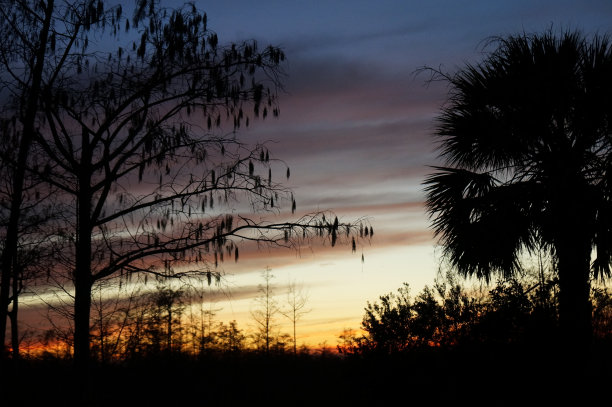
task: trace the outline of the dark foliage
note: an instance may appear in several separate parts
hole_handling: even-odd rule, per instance
[[[246,405],[258,400],[265,400],[266,405],[345,405],[364,406],[406,404],[421,402],[437,405],[449,403],[481,401],[491,405],[510,406],[527,400],[531,403],[551,403],[572,396],[585,403],[596,400],[600,389],[606,388],[611,376],[606,368],[612,360],[609,347],[593,359],[584,375],[572,377],[571,386],[563,386],[561,365],[550,350],[537,351],[521,348],[507,348],[502,351],[493,349],[465,350],[418,350],[389,357],[379,355],[360,358],[323,357],[315,355],[264,357],[260,354],[243,354],[239,357],[209,357],[197,359],[182,357],[155,357],[127,363],[92,365],[88,374],[92,385],[87,389],[81,389],[87,402],[83,402],[60,390],[74,380],[75,370],[65,361],[52,359],[21,362],[14,376],[3,378],[3,384],[13,390],[2,398],[7,405],[34,406],[56,404],[68,406],[130,406],[139,405],[158,406],[181,405]]]
[[[531,278],[514,276],[500,281],[483,296],[476,290],[469,292],[459,284],[454,276],[450,274],[446,278],[437,280],[433,288],[425,287],[413,300],[409,294],[409,288],[407,284],[392,293],[381,296],[377,302],[367,304],[362,324],[364,335],[360,336],[348,331],[341,335],[338,349],[340,353],[352,355],[377,354],[392,354],[427,349],[452,349],[459,348],[520,346],[536,348],[550,346],[559,335],[558,298],[558,284],[556,279],[541,276]],[[610,346],[612,317],[612,293],[606,288],[598,287],[592,289],[594,336],[597,346]]]
[[[526,34],[496,38],[487,43],[495,48],[486,54],[482,63],[466,65],[453,74],[434,73],[449,84],[449,98],[439,117],[436,131],[444,164],[425,180],[428,210],[446,257],[460,273],[488,280],[497,273],[507,277],[521,270],[522,256],[544,251],[553,256],[558,274],[561,339],[577,349],[589,346],[591,327],[589,295],[590,277],[605,278],[610,276],[612,241],[610,222],[612,215],[610,179],[612,116],[612,45],[607,35],[586,36],[579,32],[568,31],[557,34],[550,30],[540,34]]]

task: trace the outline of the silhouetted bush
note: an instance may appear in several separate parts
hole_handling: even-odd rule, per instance
[[[443,278],[437,279],[432,287],[426,286],[413,300],[409,293],[409,287],[406,283],[395,292],[380,296],[379,301],[367,304],[361,327],[365,334],[358,336],[354,331],[346,330],[339,338],[338,352],[345,355],[366,354],[386,354],[435,348],[449,349],[458,347],[518,345],[522,346],[541,345],[555,343],[559,335],[558,318],[558,289],[557,280],[541,273],[535,277],[526,273],[500,280],[484,294],[478,290],[468,290],[456,281],[455,276],[449,273]],[[592,291],[594,338],[596,342],[612,340],[612,296],[608,289],[603,287],[594,287]]]

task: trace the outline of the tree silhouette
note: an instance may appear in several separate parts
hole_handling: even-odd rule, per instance
[[[564,342],[576,349],[583,349],[589,343],[591,332],[590,278],[609,278],[612,249],[612,142],[612,48],[608,37],[598,35],[588,38],[579,32],[564,32],[557,35],[549,30],[542,34],[510,36],[494,39],[489,43],[496,46],[480,64],[467,66],[450,75],[434,71],[434,78],[446,81],[450,86],[450,97],[439,118],[436,134],[441,143],[441,157],[446,163],[426,178],[427,208],[446,257],[460,273],[488,280],[494,272],[509,276],[519,270],[522,255],[544,250],[553,256],[560,281],[559,316]]]
[[[367,303],[361,326],[366,335],[359,338],[346,331],[342,337],[343,343],[340,348],[345,353],[370,352],[394,353],[418,349],[442,347],[448,348],[461,341],[463,336],[477,320],[477,316],[483,309],[474,298],[470,298],[451,272],[444,277],[436,280],[433,288],[425,286],[415,298],[411,298],[409,285],[406,283],[396,291],[380,296],[378,301]]]
[[[32,36],[37,37],[44,17],[53,20],[41,29],[50,37],[41,50],[47,55],[37,90],[25,80],[14,87],[34,94],[35,111],[30,121],[20,120],[21,127],[34,123],[31,135],[26,156],[38,158],[20,163],[23,172],[46,183],[62,207],[57,211],[59,220],[50,242],[61,247],[54,260],[53,280],[65,284],[65,292],[74,292],[74,363],[86,368],[90,351],[91,293],[95,282],[116,277],[127,278],[135,273],[148,273],[160,278],[177,277],[195,273],[210,281],[220,276],[216,265],[229,257],[238,260],[238,242],[249,241],[287,247],[311,236],[329,237],[333,246],[340,236],[348,236],[354,226],[330,221],[320,214],[310,214],[296,220],[274,223],[246,215],[256,210],[278,213],[284,204],[294,212],[296,207],[292,193],[272,178],[272,167],[277,164],[264,144],[244,143],[237,138],[236,131],[255,119],[278,114],[277,93],[281,86],[283,51],[273,46],[262,48],[254,41],[221,46],[216,34],[208,29],[206,16],[190,4],[178,9],[164,9],[155,1],[138,0],[133,19],[128,20],[121,14],[121,7],[105,10],[103,1],[76,1],[72,2],[38,2],[36,8],[28,8],[28,1],[19,2],[35,22]],[[119,32],[138,32],[138,37],[115,49]],[[24,66],[25,77],[29,78],[34,67]],[[9,295],[2,291],[3,310]],[[88,39],[85,31],[94,30],[96,35]],[[33,12],[44,12],[42,18]],[[2,290],[9,286],[3,280]]]
[[[180,330],[180,318],[184,308],[182,301],[184,294],[183,290],[160,286],[155,292],[151,294],[151,303],[152,301],[150,324],[149,328],[150,336],[155,339],[155,343],[159,350],[165,350],[166,354],[171,354],[175,349],[180,349],[181,343],[175,338]]]
[[[370,303],[368,300],[362,323],[362,329],[368,334],[366,342],[360,345],[364,348],[369,348],[388,353],[398,352],[406,349],[410,347],[413,339],[416,335],[412,330],[414,312],[409,293],[409,287],[405,282],[404,285],[397,290],[397,294],[393,293],[386,294],[379,297],[380,303],[376,302]]]
[[[18,1],[0,1],[0,37],[3,41],[0,45],[0,97],[2,101],[0,124],[0,135],[3,145],[0,152],[1,167],[3,180],[6,184],[0,193],[2,197],[2,254],[0,264],[0,364],[5,357],[5,341],[8,307],[12,303],[11,315],[13,336],[17,335],[16,323],[19,288],[23,265],[19,258],[19,252],[24,240],[24,225],[32,226],[39,222],[32,222],[33,213],[27,210],[40,201],[36,191],[36,182],[31,180],[26,171],[29,162],[33,159],[31,148],[35,135],[36,118],[39,108],[39,101],[47,73],[46,68],[51,51],[49,44],[53,36],[54,1],[40,2],[17,0]],[[87,29],[75,31],[75,38],[82,38]],[[56,70],[61,70],[65,60],[56,65]],[[72,25],[70,19],[66,19],[66,26]],[[19,351],[14,346],[13,353]]]
[[[304,290],[302,285],[298,286],[294,280],[288,283],[287,294],[285,307],[280,312],[289,320],[292,325],[293,330],[293,334],[292,338],[293,342],[293,350],[294,356],[297,355],[297,323],[303,316],[311,311],[311,309],[305,309],[308,299],[308,294]]]
[[[266,355],[268,355],[278,336],[276,331],[278,324],[276,320],[278,314],[281,310],[275,297],[274,287],[272,281],[274,276],[268,266],[262,273],[263,283],[258,286],[259,295],[254,300],[258,307],[250,312],[255,324],[255,330],[254,337],[256,345],[264,350]]]
[[[46,88],[42,102],[45,116],[36,145],[48,159],[46,166],[31,169],[35,174],[65,194],[67,221],[59,233],[75,250],[62,259],[75,290],[75,362],[85,364],[88,357],[91,290],[94,282],[114,275],[141,271],[168,276],[175,275],[173,264],[203,261],[200,248],[212,249],[216,259],[227,250],[237,258],[238,251],[226,237],[248,226],[239,218],[212,211],[215,201],[231,199],[239,192],[264,205],[275,197],[270,194],[277,189],[271,181],[263,185],[253,163],[269,162],[268,153],[260,146],[250,151],[232,136],[218,136],[212,132],[229,118],[235,130],[248,117],[242,108],[251,103],[256,114],[267,114],[268,107],[276,114],[275,91],[277,70],[283,58],[282,51],[271,47],[259,52],[255,43],[219,47],[216,35],[207,29],[206,16],[191,7],[168,11],[141,1],[133,19],[134,27],[146,22],[139,40],[129,51],[120,47],[103,59],[97,51],[81,54],[74,63],[73,70],[58,76],[54,85]],[[256,74],[271,79],[273,90],[268,90]],[[202,218],[206,210],[214,212],[207,220]],[[111,25],[121,27],[118,17]]]
[[[216,333],[218,345],[223,352],[228,353],[236,353],[244,350],[245,345],[247,338],[241,329],[238,328],[238,323],[234,320],[225,325],[222,321],[219,325]]]
[[[9,304],[13,305],[10,315],[11,320],[16,320],[19,289],[24,272],[23,263],[19,258],[24,246],[38,240],[37,250],[47,256],[53,246],[39,228],[49,219],[46,209],[51,208],[52,213],[58,211],[49,204],[55,191],[49,184],[41,186],[41,180],[32,169],[38,166],[48,168],[44,164],[46,160],[35,148],[36,141],[44,127],[41,123],[43,112],[42,99],[48,96],[51,89],[60,85],[62,78],[69,77],[78,71],[86,56],[95,54],[88,51],[91,30],[100,32],[109,27],[115,39],[122,30],[117,30],[116,25],[121,17],[121,5],[106,8],[103,0],[42,1],[22,0],[1,0],[0,5],[0,35],[2,42],[0,49],[0,123],[3,148],[0,152],[7,189],[0,192],[7,219],[2,222],[2,260],[0,264],[0,343],[4,344],[6,322]],[[5,356],[3,346],[0,361]],[[32,262],[29,267],[38,266]],[[14,323],[12,329],[16,333]]]

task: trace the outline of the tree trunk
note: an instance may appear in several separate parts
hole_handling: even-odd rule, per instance
[[[550,229],[554,234],[554,249],[558,267],[559,285],[559,320],[561,339],[560,343],[564,351],[581,358],[589,352],[592,336],[592,326],[591,321],[592,307],[590,301],[590,275],[592,244],[592,231],[596,222],[595,203],[597,199],[593,194],[590,186],[582,174],[582,163],[570,146],[565,146],[556,156],[556,170],[549,187],[553,191],[551,208]],[[559,136],[560,141],[565,138]]]
[[[12,309],[10,313],[11,329],[11,338],[12,356],[14,361],[18,360],[20,355],[19,342],[18,311],[19,307],[19,298],[18,296],[20,289],[19,285],[21,269],[16,263],[13,267],[12,286]]]
[[[88,367],[90,356],[90,333],[91,291],[93,283],[91,268],[92,257],[91,250],[92,221],[91,216],[92,203],[91,180],[91,153],[89,143],[89,133],[83,128],[81,166],[79,173],[77,200],[77,217],[78,223],[77,227],[76,256],[74,275],[75,296],[74,313],[74,325],[75,329],[74,340],[74,364],[79,372],[85,374]]]
[[[17,305],[18,307],[18,301],[17,297],[15,297],[12,304],[12,309],[9,313],[9,317],[11,324],[11,341],[12,355],[13,361],[17,361],[20,357],[18,329],[18,310]]]
[[[78,265],[84,262],[85,255],[77,255],[77,270],[75,270],[75,294],[74,317],[74,325],[75,329],[74,338],[74,363],[76,368],[82,372],[86,371],[89,363],[90,353],[90,337],[89,332],[91,299],[91,287],[90,278],[84,273],[78,269]]]
[[[560,339],[556,344],[559,357],[559,388],[564,393],[564,397],[574,397],[588,388],[584,379],[588,377],[592,334],[592,326],[591,322],[592,308],[590,301],[590,261],[591,253],[590,240],[580,233],[580,229],[571,227],[571,223],[577,224],[570,218],[566,218],[570,224],[563,244],[556,244],[559,282],[559,309]]]
[[[7,356],[6,341],[6,335],[7,321],[9,314],[11,283],[13,276],[13,265],[17,256],[18,226],[21,209],[21,198],[23,182],[17,182],[16,175],[13,181],[13,188],[14,194],[12,200],[8,227],[5,242],[5,247],[2,253],[0,288],[0,361],[4,360]]]
[[[28,137],[24,132],[20,147],[17,165],[13,178],[13,193],[4,250],[2,254],[2,263],[0,287],[0,361],[7,357],[5,342],[6,344],[6,337],[7,319],[10,315],[11,321],[11,328],[12,336],[18,335],[17,326],[15,322],[17,317],[17,300],[18,292],[14,290],[17,274],[16,270],[19,234],[18,230],[21,216],[21,211],[23,187],[25,175],[25,162],[27,158],[27,154],[21,152],[28,152],[31,140],[25,141]],[[13,308],[10,314],[8,308],[12,301]],[[13,287],[12,294],[10,288]]]

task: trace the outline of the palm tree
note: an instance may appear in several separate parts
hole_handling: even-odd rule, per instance
[[[520,270],[522,257],[543,249],[553,256],[559,280],[559,318],[563,343],[584,349],[591,337],[591,306],[589,298],[591,278],[606,278],[610,276],[612,248],[612,47],[608,35],[595,35],[589,38],[577,31],[555,34],[550,30],[542,34],[512,36],[494,39],[488,44],[496,46],[480,64],[466,66],[450,76],[437,72],[450,86],[449,100],[442,110],[436,129],[443,164],[425,179],[426,206],[445,256],[460,273],[488,280],[495,273],[508,275]]]

